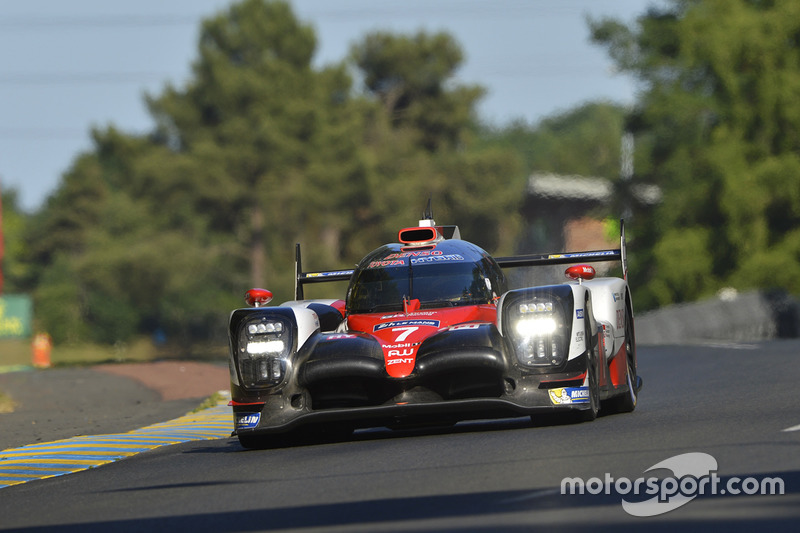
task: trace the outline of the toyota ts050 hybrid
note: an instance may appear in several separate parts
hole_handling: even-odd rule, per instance
[[[600,409],[625,413],[634,410],[642,380],[637,376],[633,310],[626,272],[624,224],[618,249],[587,252],[494,258],[479,247],[461,239],[457,226],[437,226],[428,209],[418,226],[399,230],[398,242],[381,246],[367,255],[354,270],[303,272],[297,245],[295,300],[276,306],[265,306],[273,298],[269,290],[251,289],[245,297],[250,307],[232,311],[229,324],[231,392],[235,432],[244,447],[260,447],[270,442],[270,436],[309,426],[351,431],[363,427],[405,427],[417,424],[452,424],[460,420],[559,414],[592,421]],[[503,268],[567,264],[565,283],[508,290]],[[304,300],[304,284],[350,280],[345,300]],[[595,268],[579,262],[621,261],[623,277],[596,277]]]

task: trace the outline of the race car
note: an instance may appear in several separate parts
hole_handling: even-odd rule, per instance
[[[428,208],[417,226],[400,229],[397,243],[387,244],[367,254],[353,270],[302,272],[299,244],[296,248],[295,300],[267,307],[273,296],[267,289],[251,289],[245,294],[248,307],[233,311],[229,320],[231,399],[236,435],[244,448],[267,447],[272,439],[302,429],[332,429],[347,435],[357,428],[379,427],[398,428],[437,424],[448,425],[466,420],[530,416],[533,420],[557,414],[588,421],[596,419],[598,411],[633,412],[643,380],[637,374],[633,308],[628,282],[624,227],[621,223],[620,249],[494,258],[476,245],[461,239],[457,226],[437,226]],[[540,265],[569,265],[564,283],[509,290],[504,269]],[[345,299],[304,299],[305,284],[349,280]],[[622,266],[622,277],[596,277],[596,269],[587,263],[618,261]]]

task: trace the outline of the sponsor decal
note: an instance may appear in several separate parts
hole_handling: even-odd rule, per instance
[[[464,257],[458,254],[450,254],[448,255],[432,256],[416,258],[411,258],[410,261],[411,264],[435,263],[441,262],[456,261],[464,261]]]
[[[306,273],[305,276],[309,278],[324,277],[336,276],[345,275],[352,275],[353,270],[346,270],[344,271],[324,272],[310,273]]]
[[[615,255],[618,251],[610,250],[606,250],[604,251],[584,252],[565,254],[552,254],[548,256],[549,259],[566,258],[580,258],[597,257],[610,256]]]
[[[449,329],[453,331],[462,330],[474,330],[479,328],[480,324],[475,323],[477,324],[463,324],[454,326]]]
[[[421,343],[399,343],[397,344],[383,344],[382,347],[385,350],[387,350],[399,348],[408,348],[419,344]]]
[[[583,319],[584,317],[584,309],[576,309],[576,315],[577,319]]]
[[[410,251],[399,253],[395,253],[387,255],[384,259],[397,259],[411,257],[441,256],[443,253],[442,251],[432,250],[426,251]]]
[[[389,366],[399,364],[409,364],[414,363],[414,358],[412,357],[410,358],[403,358],[387,359],[386,365]]]
[[[406,320],[393,321],[380,324],[374,326],[373,331],[376,332],[384,329],[391,328],[413,326],[439,327],[440,323],[440,320],[421,319],[412,319]]]
[[[570,388],[559,388],[549,390],[549,394],[552,404],[557,405],[578,404],[589,403],[589,392],[588,387],[574,387]]]
[[[411,312],[407,314],[403,313],[399,313],[390,315],[385,315],[380,318],[382,320],[397,318],[404,318],[408,316],[434,316],[437,312],[427,311],[417,311],[415,312]]]
[[[367,268],[379,268],[391,266],[404,266],[405,262],[402,260],[384,260],[382,261],[374,261],[369,264]]]
[[[348,339],[352,339],[357,337],[357,335],[351,334],[333,334],[325,336],[329,340],[337,340]]]
[[[237,429],[249,429],[257,427],[260,421],[261,413],[236,413],[236,423],[235,425]]]

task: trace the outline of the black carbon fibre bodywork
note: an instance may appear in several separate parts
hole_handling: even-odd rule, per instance
[[[414,373],[404,378],[392,378],[386,373],[383,353],[378,341],[369,335],[316,334],[293,360],[293,377],[278,390],[265,394],[233,387],[235,415],[259,414],[259,425],[252,428],[237,428],[238,435],[280,433],[305,425],[324,423],[342,423],[353,428],[439,422],[486,418],[521,416],[583,406],[554,406],[547,392],[551,388],[580,386],[586,374],[586,354],[568,361],[554,372],[522,367],[494,324],[479,324],[472,328],[444,330],[428,338],[420,347]]]

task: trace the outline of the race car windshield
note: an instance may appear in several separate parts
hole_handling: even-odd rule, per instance
[[[467,305],[485,304],[491,301],[492,295],[485,278],[478,265],[470,262],[455,262],[446,264],[420,264],[362,270],[355,281],[348,305],[349,313],[368,313],[394,311],[401,311],[403,307],[403,299],[419,299],[421,309],[426,309]]]

